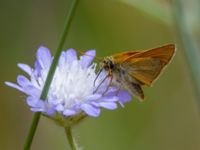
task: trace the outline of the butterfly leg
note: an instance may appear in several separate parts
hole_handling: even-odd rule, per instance
[[[108,87],[107,85],[105,92],[104,90],[103,94],[104,96],[107,92],[108,91],[113,79],[113,76],[111,76],[109,82]]]
[[[107,75],[106,76],[100,83],[97,87],[93,92],[94,93],[96,93],[99,88],[105,81],[109,76],[109,74]]]
[[[107,87],[106,88],[106,89],[103,93],[103,95],[105,95],[109,89],[110,85],[111,85],[113,80],[113,76],[111,70],[109,70],[109,72],[107,76],[110,77],[109,83]]]
[[[116,97],[119,93],[121,88],[121,83],[117,88],[116,93]]]
[[[103,70],[103,68],[101,68],[96,77],[94,81],[93,85],[95,88],[95,84],[99,76]],[[105,80],[107,78],[106,76]],[[102,83],[104,81],[103,79]]]

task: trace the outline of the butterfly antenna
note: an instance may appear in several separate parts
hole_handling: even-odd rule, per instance
[[[101,68],[98,73],[94,81],[93,86],[94,88],[95,86],[96,81],[103,70],[103,68]]]
[[[110,75],[106,75],[105,77],[98,86],[95,91],[92,92],[95,93],[96,93],[99,88],[105,81],[109,76]]]

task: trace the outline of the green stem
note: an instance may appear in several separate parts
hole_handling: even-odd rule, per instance
[[[35,132],[40,118],[40,112],[36,112],[38,113],[35,113],[33,117],[31,126],[28,133],[24,146],[24,150],[29,150],[31,146],[31,145],[34,135]]]
[[[73,138],[72,133],[71,127],[65,127],[65,133],[69,144],[71,148],[71,150],[77,150],[76,145]]]
[[[64,44],[66,38],[69,30],[70,25],[72,21],[73,15],[74,17],[75,10],[79,0],[73,0],[69,11],[67,16],[64,30],[60,39],[60,41],[56,50],[56,53],[52,63],[46,79],[44,87],[41,94],[40,99],[45,100],[47,96],[50,85],[54,75],[59,58]],[[30,127],[28,135],[24,144],[24,150],[29,150],[31,146],[33,138],[34,137],[41,114],[42,113],[39,112],[35,113],[32,122],[31,127]]]
[[[194,86],[194,90],[196,94],[197,98],[197,102],[200,109],[200,101],[198,100],[200,97],[200,70],[199,66],[200,62],[200,55],[199,50],[197,46],[197,44],[191,35],[191,34],[188,29],[185,22],[183,9],[182,4],[180,0],[173,0],[173,4],[175,23],[177,28],[179,39],[180,37],[180,42],[182,43],[184,52],[188,63],[193,82]]]

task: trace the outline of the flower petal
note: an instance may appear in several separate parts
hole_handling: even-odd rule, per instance
[[[62,104],[58,104],[60,105],[57,105],[55,109],[59,112],[63,111],[64,109],[63,105]]]
[[[29,106],[39,108],[44,108],[44,101],[38,99],[30,96],[28,97],[27,97],[26,101]]]
[[[74,60],[77,60],[77,55],[75,50],[73,49],[69,49],[66,51],[66,55],[67,63],[71,64]]]
[[[88,50],[90,51],[86,51],[83,56],[80,57],[81,66],[84,68],[86,68],[90,65],[96,54],[96,51],[94,50]]]
[[[119,97],[115,95],[117,94],[115,92],[113,95],[105,96],[100,99],[100,101],[106,101],[111,102],[115,102],[119,100]]]
[[[84,98],[86,99],[84,100],[89,101],[96,100],[102,97],[102,95],[100,94],[92,94],[94,95],[90,95]]]
[[[63,111],[63,114],[66,116],[71,116],[76,114],[76,111],[68,109],[67,109]]]
[[[35,96],[36,97],[40,97],[41,93],[41,90],[38,89],[32,86],[28,86],[30,87],[26,87],[26,89],[24,89],[24,93],[26,93],[28,95]]]
[[[29,65],[20,63],[18,63],[18,67],[28,74],[29,75],[31,75],[32,71],[32,69]]]
[[[40,76],[41,74],[41,72],[42,68],[37,60],[36,60],[34,65],[34,69],[32,77],[34,75],[36,78]]]
[[[33,112],[44,112],[46,111],[42,108],[31,108],[29,109]]]
[[[27,95],[31,95],[37,97],[39,97],[41,93],[41,90],[40,90],[33,86],[31,82],[25,77],[22,75],[18,75],[17,80],[18,84],[22,87],[23,92],[27,94]]]
[[[18,75],[17,79],[17,83],[22,87],[24,88],[25,87],[32,85],[32,84],[26,77],[22,75]]]
[[[43,69],[48,68],[51,64],[52,58],[48,48],[42,46],[40,47],[39,48],[36,53],[36,56],[38,61],[40,65]]]
[[[113,110],[117,108],[117,104],[113,102],[103,102],[99,103],[100,106],[107,109]]]
[[[56,110],[53,108],[49,109],[45,111],[49,116],[52,116],[55,112]]]
[[[67,60],[66,52],[63,51],[63,53],[62,51],[59,59],[58,67],[59,65],[61,69],[62,68],[64,64],[65,66],[66,64],[66,58]]]
[[[98,117],[100,113],[100,109],[97,107],[93,106],[89,104],[83,104],[82,103],[81,108],[84,112],[90,116],[97,117]]]
[[[118,92],[119,102],[120,104],[123,108],[123,104],[128,102],[131,101],[132,97],[131,96],[128,92],[124,90],[120,90],[119,94]]]
[[[14,88],[22,92],[24,92],[23,88],[22,88],[16,84],[12,83],[13,82],[8,82],[6,81],[5,83],[6,85]]]

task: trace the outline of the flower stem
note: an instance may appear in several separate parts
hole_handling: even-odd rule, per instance
[[[61,36],[60,41],[56,50],[56,53],[52,63],[46,79],[44,87],[41,94],[40,99],[45,100],[47,96],[50,85],[54,75],[59,58],[64,44],[66,38],[69,30],[69,28],[71,24],[73,16],[74,16],[75,10],[77,6],[79,0],[72,0],[72,3],[69,11],[67,16],[65,25],[64,30]],[[24,150],[29,150],[31,146],[33,138],[34,137],[41,114],[42,113],[39,112],[35,113],[33,118],[31,126],[29,130],[29,132],[24,145]]]
[[[199,66],[200,62],[200,56],[199,49],[195,40],[189,31],[186,25],[186,21],[184,17],[183,5],[181,1],[179,0],[173,0],[174,17],[178,35],[183,46],[183,48],[188,65],[188,69],[189,69],[191,74],[194,87],[194,90],[197,97],[197,101],[199,109],[200,112],[200,100],[199,102],[200,94],[200,70]]]
[[[69,144],[71,148],[71,150],[77,150],[76,145],[73,138],[72,133],[71,127],[65,127],[65,133]]]
[[[35,113],[33,117],[31,126],[28,133],[24,146],[24,150],[29,150],[31,146],[31,145],[34,135],[35,132],[40,118],[40,112],[36,112],[38,113]]]

